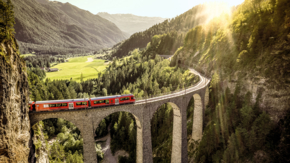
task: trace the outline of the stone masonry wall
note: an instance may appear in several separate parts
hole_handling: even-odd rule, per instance
[[[14,38],[13,40],[7,41],[3,41],[0,45],[0,162],[7,163],[25,163],[29,160],[27,160],[29,152],[28,144],[30,137],[30,125],[28,111],[28,90],[29,92],[27,77],[25,69],[25,64],[22,60],[17,52],[18,46]]]

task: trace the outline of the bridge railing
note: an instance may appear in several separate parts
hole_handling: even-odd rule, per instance
[[[200,81],[198,82],[193,85],[179,89],[175,89],[174,91],[171,91],[164,93],[153,95],[142,97],[138,97],[137,96],[136,101],[141,100],[151,100],[149,99],[159,97],[163,96],[168,95],[175,93],[182,92],[183,90],[185,95],[186,94],[186,90],[187,90],[194,87],[199,84]]]
[[[206,68],[203,68],[199,66],[196,64],[192,64],[191,66],[182,64],[177,65],[184,68],[191,68],[197,71],[198,73],[207,78],[210,79],[211,77],[210,73],[209,73],[204,70]]]
[[[174,90],[175,91],[171,91],[164,93],[153,95],[142,97],[138,97],[137,96],[136,101],[143,100],[149,100],[150,102],[150,99],[163,96],[175,93],[184,91],[184,94],[188,93],[186,91],[186,90],[190,90],[190,88],[192,88],[199,84],[201,79],[199,77],[199,81],[196,83],[187,87],[181,88],[179,89],[178,90],[176,86]],[[202,74],[204,73],[197,72],[201,74],[200,75],[205,77],[209,79],[211,78],[207,76],[209,75]],[[205,80],[204,82],[206,82]]]

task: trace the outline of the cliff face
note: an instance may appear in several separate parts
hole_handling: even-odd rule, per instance
[[[230,79],[231,78],[224,79],[224,89],[228,86],[233,94],[234,92],[237,84],[239,83],[241,87],[241,94],[246,94],[247,92],[251,92],[252,94],[252,101],[253,105],[255,103],[258,96],[260,96],[260,99],[259,106],[262,110],[267,112],[270,116],[273,121],[277,122],[281,119],[284,118],[285,114],[289,108],[290,102],[290,90],[288,89],[276,89],[276,85],[271,85],[266,78],[260,77],[258,76],[254,78],[246,78],[242,80],[238,81],[238,77],[234,75],[234,77]]]
[[[29,151],[28,144],[30,137],[30,125],[28,112],[29,90],[26,72],[24,63],[17,52],[18,46],[14,38],[10,41],[3,41],[0,45],[0,162],[9,162],[13,163],[18,162],[27,162]]]
[[[34,150],[35,148],[35,155],[33,152],[33,156],[37,156],[29,160],[30,163],[49,163],[48,150],[48,144],[45,140],[44,136],[43,131],[44,124],[41,122],[36,124],[32,127],[32,128],[34,132],[33,136],[32,134],[32,139],[35,145],[35,147],[33,147]],[[32,147],[30,148],[32,149]]]

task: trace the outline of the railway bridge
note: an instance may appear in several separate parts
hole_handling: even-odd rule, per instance
[[[103,119],[112,114],[118,112],[129,112],[135,117],[137,128],[137,132],[136,163],[153,163],[151,133],[151,121],[154,114],[161,105],[168,103],[173,107],[173,136],[171,162],[174,163],[188,163],[187,146],[187,108],[191,99],[194,98],[194,106],[192,138],[196,140],[202,139],[204,113],[205,107],[209,100],[209,92],[208,87],[210,80],[193,69],[189,69],[195,74],[200,76],[200,80],[196,85],[181,91],[161,96],[136,101],[135,104],[91,109],[81,110],[73,110],[54,112],[38,112],[30,113],[30,120],[31,126],[42,120],[53,118],[61,118],[71,122],[77,126],[81,132],[83,139],[84,163],[95,163],[97,162],[95,146],[94,133],[102,119]]]

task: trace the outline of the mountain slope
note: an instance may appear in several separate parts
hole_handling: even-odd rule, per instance
[[[214,3],[212,4],[205,4],[199,5],[194,7],[188,11],[172,19],[168,19],[161,23],[155,25],[143,32],[133,34],[130,38],[126,40],[113,52],[112,57],[122,57],[128,55],[129,52],[137,48],[142,48],[146,47],[147,43],[151,41],[151,38],[156,35],[161,35],[169,33],[175,30],[178,34],[178,37],[184,37],[188,30],[194,27],[199,25],[204,24],[214,17],[222,12],[231,12],[229,8],[224,4],[218,4]],[[169,51],[173,51],[177,49],[173,49]]]
[[[101,12],[96,15],[98,15],[112,22],[118,26],[122,31],[131,35],[137,32],[143,31],[147,29],[156,24],[163,22],[165,19],[166,18],[154,17],[146,17],[138,16],[130,14],[110,14],[105,12]]]
[[[214,19],[206,25],[193,28],[187,34],[184,41],[184,46],[177,51],[171,61],[171,65],[176,65],[180,63],[190,65],[197,65],[201,66],[203,70],[215,75],[214,80],[223,82],[224,87],[229,87],[232,92],[236,86],[241,84],[243,93],[253,92],[252,101],[256,101],[256,97],[261,93],[261,108],[269,114],[273,120],[277,121],[285,115],[285,111],[289,109],[290,99],[290,45],[290,1],[286,0],[254,2],[250,0],[247,0],[239,6],[232,16],[224,15]]]
[[[16,39],[20,42],[21,46],[22,52],[35,51],[43,53],[64,52],[74,52],[79,49],[86,50],[93,50],[111,46],[124,39],[125,37],[124,33],[113,23],[97,15],[94,15],[87,11],[78,8],[68,3],[50,2],[47,0],[13,0],[16,24],[15,23]]]

